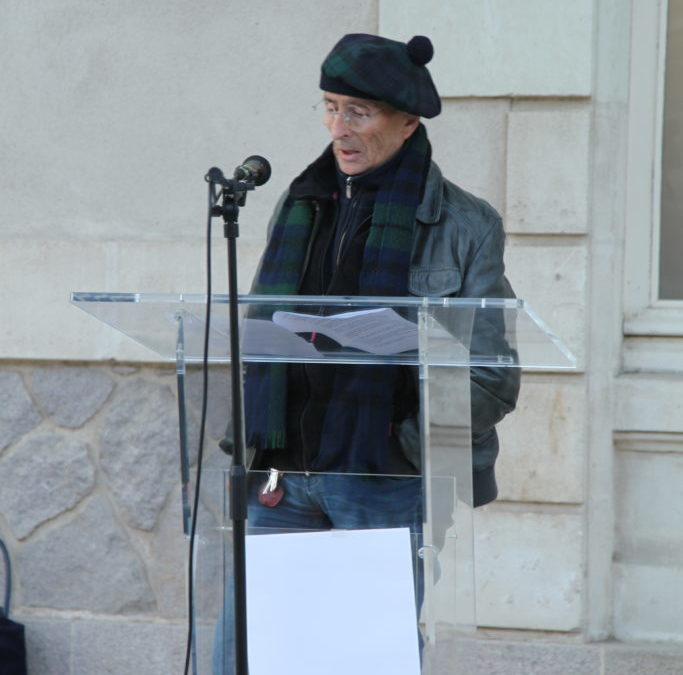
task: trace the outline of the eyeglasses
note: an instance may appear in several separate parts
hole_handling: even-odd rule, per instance
[[[381,114],[382,110],[370,111],[366,108],[352,104],[346,105],[341,110],[331,102],[324,100],[313,106],[314,110],[322,110],[324,122],[327,126],[331,126],[335,120],[340,116],[346,126],[353,131],[359,131],[366,127],[372,119]]]

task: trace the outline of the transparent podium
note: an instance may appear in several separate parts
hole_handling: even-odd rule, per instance
[[[458,638],[476,627],[473,536],[473,481],[471,439],[471,389],[480,377],[494,390],[514,386],[521,369],[574,369],[574,356],[521,299],[384,298],[240,295],[240,328],[248,457],[247,590],[250,675],[280,673],[430,675],[449,672],[447,664],[458,658]],[[185,396],[181,378],[186,366],[203,362],[206,343],[213,377],[224,377],[229,355],[227,296],[212,296],[209,341],[205,342],[206,297],[198,295],[152,295],[129,293],[72,293],[72,303],[165,358],[176,362],[180,397]],[[217,460],[202,468],[194,573],[195,667],[199,674],[232,675],[232,560],[228,454],[216,453]],[[296,438],[284,459],[274,450],[250,452],[252,441],[272,433]],[[287,396],[306,402],[292,417]],[[310,389],[292,393],[292,377]],[[311,427],[316,447],[312,453],[306,442]],[[372,443],[379,425],[385,435],[380,443]],[[383,393],[388,389],[396,393],[392,402]]]

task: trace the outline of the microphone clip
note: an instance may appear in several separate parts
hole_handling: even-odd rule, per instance
[[[209,183],[212,196],[210,212],[211,217],[223,217],[227,238],[237,237],[237,221],[240,207],[245,205],[247,192],[264,183],[269,179],[271,171],[270,164],[265,158],[255,155],[249,157],[240,165],[236,168],[232,179],[226,178],[222,170],[213,166],[205,175],[205,181]],[[218,205],[219,195],[215,188],[220,185],[222,202]]]
[[[227,179],[220,168],[212,167],[204,177],[206,182],[221,186],[224,190],[227,189],[234,193],[243,192],[255,189],[256,185],[255,181],[246,180],[242,180],[238,178]]]

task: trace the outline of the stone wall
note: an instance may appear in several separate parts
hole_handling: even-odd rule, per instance
[[[186,627],[186,590],[187,540],[183,533],[175,370],[168,367],[15,364],[0,369],[0,534],[12,552],[14,583],[11,617],[26,623],[30,671],[36,675],[118,672],[156,673],[180,671]],[[216,448],[216,440],[224,429],[228,406],[226,373],[212,370],[207,429],[207,466],[217,468],[226,464],[226,457]],[[201,372],[192,369],[186,378],[190,420],[189,442],[193,461],[197,450],[197,418],[201,405]],[[142,664],[134,671],[115,666],[117,653],[124,644],[128,654],[120,664],[139,658]],[[157,656],[147,661],[147,649]]]

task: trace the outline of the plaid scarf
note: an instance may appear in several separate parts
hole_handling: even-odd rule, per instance
[[[431,149],[424,126],[420,125],[404,145],[396,170],[388,172],[377,192],[368,237],[365,245],[359,280],[359,294],[367,296],[406,296],[415,218],[431,157]],[[333,393],[326,418],[344,424],[343,420],[357,419],[356,427],[366,429],[362,434],[354,433],[354,439],[347,438],[346,453],[358,454],[358,462],[352,460],[351,465],[360,464],[368,446],[366,437],[375,426],[381,437],[388,435],[396,375],[395,368],[384,366],[348,366],[336,371]],[[297,293],[303,270],[305,256],[313,230],[317,204],[314,198],[293,199],[290,194],[277,218],[264,254],[259,274],[253,289],[253,293],[280,295]],[[248,364],[245,381],[245,420],[247,445],[258,449],[286,447],[286,364]],[[330,152],[329,147],[325,154],[310,166],[293,185],[303,177],[315,175],[318,165]],[[338,432],[324,428],[321,446]],[[348,444],[360,446],[353,451]],[[364,420],[357,420],[360,413]]]

